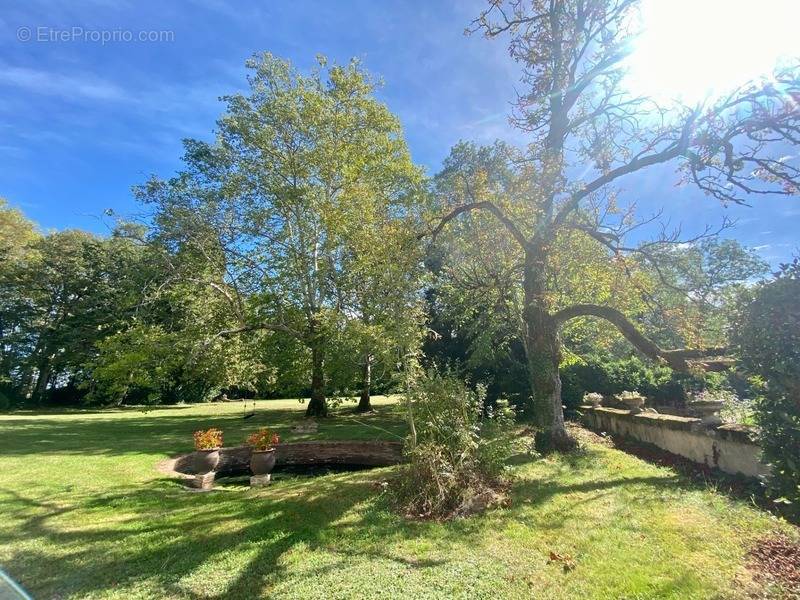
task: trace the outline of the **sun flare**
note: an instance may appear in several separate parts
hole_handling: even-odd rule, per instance
[[[641,7],[641,34],[635,42],[629,60],[628,80],[631,91],[664,100],[677,100],[692,103],[716,96],[750,80],[768,76],[781,60],[800,56],[800,35],[797,28],[800,23],[800,0],[764,0],[757,2],[746,0],[643,0]]]

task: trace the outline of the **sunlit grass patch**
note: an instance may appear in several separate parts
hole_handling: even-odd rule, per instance
[[[745,555],[755,540],[777,529],[796,537],[794,530],[772,516],[684,479],[671,469],[656,466],[589,439],[581,453],[521,461],[516,465],[511,507],[448,523],[407,521],[392,511],[390,493],[380,483],[395,475],[397,467],[279,480],[269,487],[251,490],[244,481],[223,479],[215,492],[192,494],[154,468],[160,459],[191,450],[191,432],[202,427],[220,426],[230,442],[265,424],[292,438],[291,426],[302,418],[303,406],[294,401],[259,401],[256,418],[244,421],[236,405],[205,405],[157,410],[0,416],[0,430],[7,447],[0,474],[0,564],[38,598],[257,598],[448,597],[569,598],[737,598],[753,590]],[[366,418],[349,414],[344,405],[332,419],[320,423],[319,439],[392,439],[405,431],[399,406],[379,399],[376,414]]]

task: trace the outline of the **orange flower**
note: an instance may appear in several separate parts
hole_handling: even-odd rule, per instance
[[[219,429],[215,428],[211,428],[207,430],[199,430],[193,433],[194,442],[196,450],[208,450],[222,447],[223,443],[223,432]]]
[[[271,431],[267,428],[262,428],[247,437],[247,444],[251,446],[254,450],[261,451],[269,450],[279,443],[280,439],[279,435]]]

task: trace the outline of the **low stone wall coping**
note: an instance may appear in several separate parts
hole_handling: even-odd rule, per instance
[[[706,425],[698,418],[661,414],[646,409],[641,412],[633,413],[629,410],[605,407],[582,406],[584,424],[593,429],[636,439],[698,463],[730,473],[758,477],[769,473],[769,466],[762,462],[760,448],[756,440],[756,431],[751,427],[735,424],[727,424],[716,427]]]
[[[724,424],[716,428],[716,432],[720,437],[741,443],[746,443],[757,444],[758,430],[757,428],[740,424]]]
[[[630,410],[605,407],[596,408],[585,404],[580,410],[611,414],[618,418],[634,422],[649,421],[654,425],[665,427],[675,430],[682,430],[703,433],[707,435],[741,443],[756,445],[757,429],[749,426],[738,424],[725,424],[715,427],[705,427],[699,418],[689,417],[645,411],[633,414]]]

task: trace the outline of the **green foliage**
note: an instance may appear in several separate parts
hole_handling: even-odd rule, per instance
[[[734,240],[702,239],[690,244],[660,243],[648,245],[648,254],[658,258],[657,267],[638,254],[614,254],[595,237],[585,235],[585,226],[559,231],[548,245],[546,261],[536,267],[545,271],[547,286],[542,298],[550,311],[585,302],[611,306],[623,312],[650,338],[665,348],[714,346],[725,344],[724,328],[729,317],[728,300],[734,289],[763,270],[765,263]],[[525,254],[503,224],[489,211],[471,211],[450,224],[439,235],[427,263],[434,277],[427,297],[432,327],[440,336],[425,342],[428,363],[458,364],[472,380],[486,383],[490,397],[506,396],[519,408],[521,417],[533,416],[529,371],[548,370],[549,354],[526,360],[523,332],[537,329],[525,323],[521,266]],[[631,346],[610,323],[594,318],[576,318],[562,325],[559,336],[565,350],[561,373],[565,376],[563,401],[571,409],[578,405],[584,391],[594,391],[597,384],[608,395],[627,389],[643,389],[658,402],[681,403],[687,377],[672,374],[665,367],[620,359],[630,354]],[[519,164],[518,150],[498,142],[486,148],[462,142],[454,147],[434,182],[435,199],[444,213],[459,199],[462,204],[479,198],[490,200],[504,211],[526,235],[535,229],[535,215],[529,215],[531,198],[536,198],[536,190],[525,186],[537,178]],[[612,202],[607,211],[624,219],[632,217]],[[601,366],[593,357],[601,352],[616,365]],[[594,217],[588,209],[579,216],[588,223]]]
[[[82,231],[61,231],[30,239],[27,246],[0,267],[0,377],[17,396],[33,403],[45,402],[52,398],[62,397],[74,403],[80,395],[79,385],[87,379],[87,367],[97,356],[97,343],[123,328],[142,298],[142,291],[151,272],[146,252],[132,241],[116,235],[103,239]]]
[[[198,332],[177,331],[169,332],[158,326],[141,325],[132,327],[98,343],[99,353],[91,371],[90,390],[85,402],[93,404],[149,404],[194,402],[209,401],[226,389],[254,390],[265,369],[251,359],[241,340],[215,340],[205,343]]]
[[[289,63],[263,52],[249,60],[249,93],[226,96],[227,110],[220,119],[216,143],[187,140],[184,171],[168,181],[153,179],[136,190],[140,199],[154,209],[154,242],[181,259],[173,278],[205,284],[227,302],[228,329],[244,335],[259,331],[292,337],[295,342],[264,345],[292,350],[290,360],[275,356],[275,362],[291,362],[289,374],[303,376],[313,389],[308,414],[326,414],[325,391],[351,384],[359,360],[400,343],[391,324],[416,320],[413,297],[418,288],[415,268],[419,243],[410,224],[422,195],[422,174],[413,164],[398,119],[374,95],[377,84],[355,59],[346,65],[331,65],[320,56],[318,68],[305,75]],[[372,330],[353,349],[339,343],[351,320],[360,320]],[[333,365],[341,347],[353,360],[351,365]],[[331,381],[331,375],[341,375],[345,381]]]
[[[493,407],[485,405],[485,387],[479,386],[473,391],[462,381],[449,373],[442,375],[430,370],[416,382],[410,396],[416,439],[411,438],[407,446],[409,464],[397,481],[397,492],[400,508],[413,517],[444,518],[468,512],[472,503],[501,486],[507,474],[506,462],[513,450],[511,430],[515,415],[506,402],[499,399]]]
[[[796,259],[791,264],[783,265],[775,279],[758,287],[740,310],[740,317],[733,336],[743,368],[750,374],[759,390],[755,405],[755,418],[761,429],[761,443],[765,457],[772,466],[771,489],[777,501],[787,504],[791,512],[800,516],[800,260]]]
[[[9,207],[6,199],[0,198],[0,264],[7,264],[22,257],[29,251],[30,247],[40,236],[34,223],[25,217],[20,210]]]
[[[562,382],[562,398],[568,412],[574,412],[582,403],[585,392],[596,392],[608,397],[633,389],[645,396],[652,402],[665,405],[682,406],[689,391],[722,385],[714,375],[677,373],[666,367],[634,357],[623,359],[616,359],[606,356],[589,355],[586,359],[563,366],[560,371]]]

